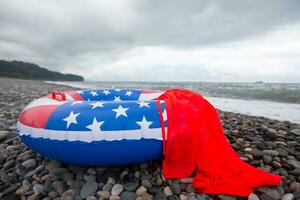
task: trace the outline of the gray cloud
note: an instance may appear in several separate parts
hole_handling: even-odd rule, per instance
[[[94,80],[93,74],[86,73],[88,69],[102,75],[101,70],[113,75],[113,70],[124,65],[113,64],[120,59],[124,59],[124,55],[133,56],[130,52],[138,53],[135,49],[147,47],[157,47],[170,48],[175,50],[192,49],[211,47],[217,44],[226,44],[260,36],[289,25],[300,22],[300,1],[296,0],[283,1],[277,0],[253,1],[249,0],[241,1],[231,0],[223,1],[211,0],[207,1],[193,0],[187,2],[179,1],[156,1],[135,0],[102,2],[98,1],[46,1],[31,0],[27,1],[9,0],[0,1],[0,55],[5,59],[18,59],[31,61],[46,67],[57,70],[81,73]],[[128,68],[128,77],[116,73],[115,77],[126,80],[137,75],[134,71],[138,68]],[[167,62],[160,66],[154,65],[165,73],[175,68],[173,64]],[[148,64],[138,63],[137,67],[148,73],[152,67]],[[155,75],[149,73],[149,80],[153,80]],[[181,68],[183,74],[189,74]],[[201,69],[206,70],[207,66]]]

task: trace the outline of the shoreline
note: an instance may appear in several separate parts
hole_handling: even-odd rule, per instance
[[[98,167],[82,167],[62,163],[48,159],[29,150],[20,140],[16,134],[15,127],[19,113],[27,104],[35,98],[48,94],[52,91],[72,89],[75,88],[38,81],[23,80],[0,78],[0,195],[0,199],[17,199],[21,198],[40,199],[78,199],[87,197],[91,200],[103,198],[129,199],[134,196],[140,200],[163,199],[175,199],[190,200],[203,199],[220,199],[224,200],[247,199],[238,197],[231,197],[224,195],[214,195],[196,194],[191,185],[185,181],[175,180],[164,181],[161,175],[161,160],[134,165],[102,168]],[[232,146],[239,155],[241,159],[250,164],[270,172],[284,176],[282,185],[275,187],[265,187],[255,190],[251,198],[258,197],[263,200],[284,198],[288,200],[292,195],[295,199],[300,198],[300,125],[293,123],[255,116],[219,111],[225,134]],[[117,187],[122,188],[119,194],[111,196],[112,193],[116,194]],[[128,189],[129,184],[132,188]]]

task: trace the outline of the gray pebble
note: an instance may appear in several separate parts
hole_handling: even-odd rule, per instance
[[[85,183],[82,188],[80,192],[80,196],[83,198],[87,198],[90,194],[91,195],[97,191],[98,185],[95,181],[89,181]]]

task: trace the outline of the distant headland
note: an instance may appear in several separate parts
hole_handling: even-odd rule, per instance
[[[49,70],[45,68],[43,68],[35,64],[26,62],[18,61],[10,61],[0,60],[0,77],[16,78],[21,79],[45,80],[50,81],[84,81],[84,79],[82,76],[71,74],[65,74],[58,72]]]

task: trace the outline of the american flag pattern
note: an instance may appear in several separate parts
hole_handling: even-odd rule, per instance
[[[23,141],[30,147],[37,152],[54,159],[77,164],[108,165],[132,163],[156,158],[161,156],[161,143],[162,137],[161,124],[156,100],[152,100],[159,96],[162,92],[155,91],[120,89],[104,89],[69,91],[63,93],[58,93],[57,99],[52,96],[43,97],[34,101],[30,104],[21,112],[17,126],[18,131]],[[164,124],[167,128],[167,116],[164,102],[161,102]],[[104,153],[115,152],[115,155],[105,158]],[[58,94],[62,94],[66,100],[61,100]],[[123,146],[128,148],[122,152]],[[85,144],[85,148],[81,145]]]

